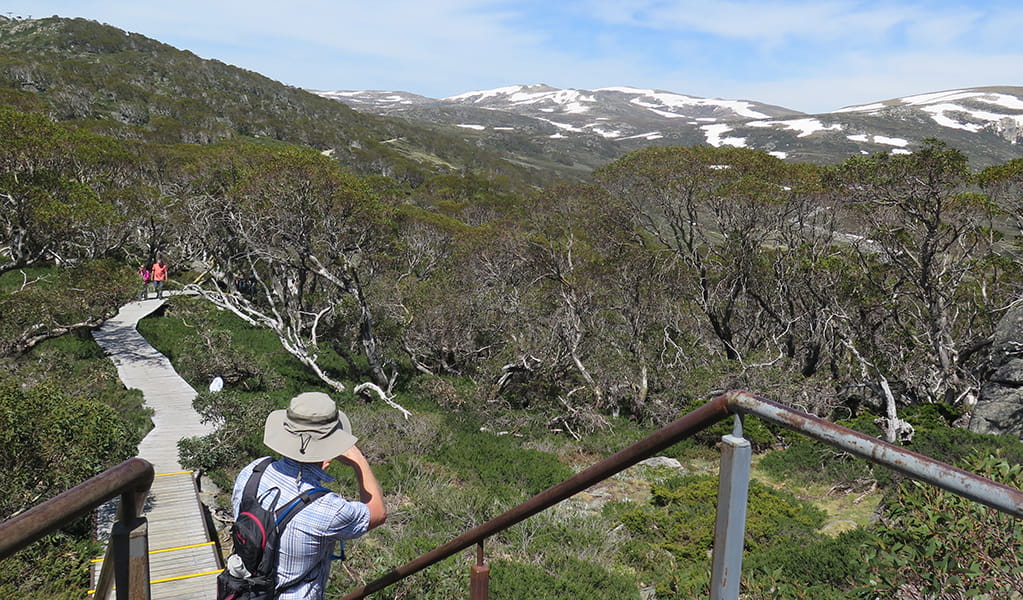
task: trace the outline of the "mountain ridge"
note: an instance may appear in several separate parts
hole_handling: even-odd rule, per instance
[[[907,152],[927,138],[943,139],[964,152],[978,168],[1023,157],[1023,87],[999,86],[954,89],[847,106],[829,113],[811,114],[755,101],[697,97],[664,90],[618,86],[589,90],[559,89],[541,83],[472,91],[439,99],[395,91],[335,90],[310,92],[345,103],[356,110],[473,130],[481,136],[517,130],[542,146],[544,135],[548,140],[569,138],[611,141],[623,154],[645,144],[722,145],[753,147],[784,159],[820,163],[835,163],[853,155],[880,152]],[[471,112],[483,108],[491,113]]]

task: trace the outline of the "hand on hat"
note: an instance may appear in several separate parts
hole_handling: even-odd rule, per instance
[[[323,462],[323,469],[326,470],[329,465],[335,460],[345,465],[355,468],[366,465],[367,462],[364,456],[358,448],[358,447],[354,445],[336,457]]]
[[[336,457],[336,459],[343,464],[354,467],[362,464],[366,464],[366,459],[356,445],[353,445],[346,451]]]
[[[367,505],[369,512],[369,529],[372,529],[384,523],[387,513],[383,500],[383,494],[378,481],[370,468],[366,459],[357,446],[353,445],[333,459],[353,468],[356,477],[359,483],[360,493],[360,500]],[[323,463],[323,469],[327,468],[332,461],[328,460]]]

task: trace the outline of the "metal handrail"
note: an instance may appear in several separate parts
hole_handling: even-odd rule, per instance
[[[969,499],[979,502],[1018,518],[1023,518],[1023,491],[991,480],[744,391],[729,391],[648,436],[479,526],[364,585],[349,592],[341,600],[358,600],[397,582],[475,544],[481,547],[486,538],[502,531],[630,467],[732,415],[749,414],[805,434],[817,440]]]
[[[731,412],[753,415],[765,420],[805,434],[824,443],[861,457],[916,479],[985,505],[1017,518],[1023,518],[1023,491],[881,440],[746,392],[732,392],[723,396]]]
[[[134,530],[154,479],[154,466],[144,459],[132,458],[0,524],[0,559],[4,559],[50,533],[78,519],[116,496],[121,496],[116,527],[122,524]],[[118,582],[124,581],[124,585],[118,585],[118,599],[142,596],[129,596],[129,591],[138,587],[137,577],[129,583],[127,577],[127,556],[122,556],[114,550],[115,543],[113,539],[107,548],[107,559],[103,563],[95,597],[105,599],[110,590],[110,563],[117,572]],[[148,587],[148,573],[144,573],[142,578]],[[148,572],[148,563],[143,557],[144,570]],[[144,537],[141,545],[146,544]]]

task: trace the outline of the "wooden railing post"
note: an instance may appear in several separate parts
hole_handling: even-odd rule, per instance
[[[137,517],[132,522],[122,521],[114,524],[111,534],[115,566],[116,600],[151,600],[149,577],[148,542],[148,523],[144,517]]]
[[[121,494],[115,518],[115,522],[111,529],[111,534],[96,582],[96,589],[93,596],[94,600],[107,600],[115,583],[114,578],[118,563],[127,565],[129,560],[130,544],[125,547],[128,551],[123,548],[116,548],[113,536],[115,532],[123,530],[132,532],[133,528],[127,528],[122,524],[136,521],[137,516],[141,514],[148,494],[148,487],[144,490],[127,491]],[[146,557],[146,579],[148,583],[148,551]],[[148,536],[142,541],[148,549]],[[120,582],[116,581],[116,585],[120,586]],[[116,596],[119,600],[123,596]]]
[[[477,563],[471,567],[470,574],[470,600],[488,600],[489,594],[489,566],[484,563],[483,556],[483,543],[481,540],[477,546]]]
[[[153,481],[154,475],[152,463],[139,458],[133,458],[107,470],[75,487],[0,524],[0,559],[5,558],[53,531],[83,516],[109,499],[121,495],[118,516],[119,521],[129,524],[123,543],[126,551],[119,554],[127,561],[132,552],[137,556],[141,550],[141,558],[132,563],[134,569],[143,569],[144,589],[134,596],[121,595],[122,591],[139,584],[117,581],[119,586],[117,598],[149,599],[148,554],[145,520],[138,518]],[[108,551],[95,596],[98,600],[106,600],[109,589],[109,573],[114,552],[108,544]]]

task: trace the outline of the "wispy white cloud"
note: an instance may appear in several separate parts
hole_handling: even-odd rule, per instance
[[[265,0],[180,0],[171,4],[117,0],[8,0],[6,10],[17,14],[83,16],[155,38],[207,58],[216,58],[297,86],[324,89],[394,89],[437,97],[512,84],[542,82],[561,87],[587,88],[626,85],[716,97],[756,99],[810,112],[926,91],[988,84],[1023,85],[1022,5],[1015,0],[909,0],[897,3],[880,0],[567,0],[379,0],[375,2],[300,0],[284,3]]]
[[[699,0],[590,0],[594,16],[611,26],[624,25],[662,31],[673,31],[681,35],[699,34],[767,45],[794,40],[829,41],[838,48],[846,40],[881,40],[905,28],[919,34],[916,41],[936,45],[947,41],[949,32],[957,36],[966,33],[984,13],[984,1],[973,5],[953,4],[943,7],[941,2],[905,2],[901,3],[836,0],[818,2],[803,0],[748,1],[724,0],[709,3]],[[927,37],[927,33],[940,33],[940,37]]]

